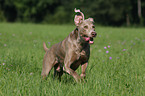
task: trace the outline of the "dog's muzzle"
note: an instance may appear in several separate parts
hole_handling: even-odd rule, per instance
[[[91,32],[92,37],[96,37],[97,35],[98,34],[94,31],[95,32]]]

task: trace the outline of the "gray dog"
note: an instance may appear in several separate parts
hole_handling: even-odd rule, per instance
[[[93,23],[93,18],[84,19],[84,15],[80,10],[76,10],[75,8],[75,12],[79,13],[79,15],[75,15],[74,21],[76,26],[75,30],[70,33],[64,40],[54,45],[49,49],[47,48],[45,43],[43,43],[43,47],[46,53],[44,57],[43,63],[42,74],[41,74],[44,79],[47,75],[48,75],[52,68],[53,66],[54,68],[54,77],[56,77],[56,76],[60,79],[63,73],[64,72],[69,74],[73,76],[76,81],[76,82],[80,82],[85,76],[85,72],[88,64],[88,62],[90,55],[90,44],[93,44],[93,38],[96,37],[95,27]],[[82,72],[80,76],[74,71],[81,65]]]

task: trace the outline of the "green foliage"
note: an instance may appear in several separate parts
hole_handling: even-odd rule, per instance
[[[54,15],[48,14],[45,16],[45,21],[43,21],[44,23],[51,22],[53,24],[57,24],[58,22],[63,23],[67,23],[68,18],[67,20],[66,16],[67,18],[66,14],[67,15],[65,11],[64,7],[60,6],[58,8],[57,6],[56,13],[55,11]]]
[[[15,22],[17,21],[22,22],[47,23],[59,24],[68,23],[72,23],[73,21],[74,15],[74,8],[79,8],[84,12],[86,17],[93,17],[98,24],[107,25],[112,25],[119,26],[127,23],[126,22],[127,15],[128,15],[130,20],[129,20],[131,24],[139,24],[141,20],[141,24],[144,25],[145,23],[145,1],[141,0],[142,14],[143,15],[140,21],[137,14],[137,0],[131,1],[133,0],[119,0],[121,1],[113,0],[67,0],[1,0],[0,3],[0,22],[2,21]]]
[[[0,22],[5,21],[6,17],[5,19],[3,11],[0,10]]]
[[[145,82],[144,84],[145,78],[145,68],[144,64],[145,60],[145,54],[144,50],[145,46],[145,40],[144,36],[145,36],[144,28],[123,28],[101,27],[96,27],[96,31],[99,35],[94,39],[94,43],[91,47],[91,55],[88,66],[86,74],[86,83],[78,83],[78,84],[74,81],[73,77],[66,74],[62,75],[62,81],[53,80],[53,69],[50,73],[46,81],[42,80],[41,75],[43,57],[45,53],[43,49],[43,42],[45,41],[49,49],[53,44],[60,42],[76,27],[69,25],[49,25],[21,24],[17,23],[17,24],[0,23],[0,83],[0,96],[115,96],[143,96],[145,93]],[[80,68],[76,71],[80,74],[81,72]],[[106,53],[107,50],[110,53]]]
[[[87,0],[86,1],[86,3],[84,3],[84,6],[85,9],[88,13],[88,14],[94,18],[95,18],[97,22],[107,25],[120,25],[126,22],[126,15],[130,10],[130,5],[131,7],[130,0],[119,0],[121,1],[113,0],[95,0],[91,2]],[[85,7],[86,5],[87,6],[88,3],[91,6],[88,8],[89,7]],[[101,18],[99,19],[96,18]]]

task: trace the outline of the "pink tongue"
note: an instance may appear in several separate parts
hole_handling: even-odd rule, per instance
[[[84,41],[89,41],[89,44],[93,44],[94,42],[95,41],[90,41],[90,37],[82,37],[86,40]]]
[[[85,41],[89,41],[91,39],[88,37],[84,37]]]
[[[89,41],[89,44],[93,44],[95,42],[93,41]]]

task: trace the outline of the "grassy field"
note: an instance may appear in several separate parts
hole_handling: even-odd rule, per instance
[[[41,78],[41,74],[43,57],[45,53],[43,49],[43,42],[45,41],[49,47],[58,42],[64,39],[75,27],[71,25],[50,25],[28,24],[22,24],[16,23],[12,24],[8,23],[0,23],[0,96],[107,96],[141,96],[145,96],[145,28],[124,28],[102,27],[96,27],[96,31],[98,34],[94,41],[95,41],[93,45],[91,45],[91,55],[88,66],[86,76],[86,83],[78,83],[78,84],[74,81],[73,77],[66,74],[62,75],[62,81],[53,80],[53,69],[45,82]],[[76,71],[80,74],[81,72],[80,68]]]

